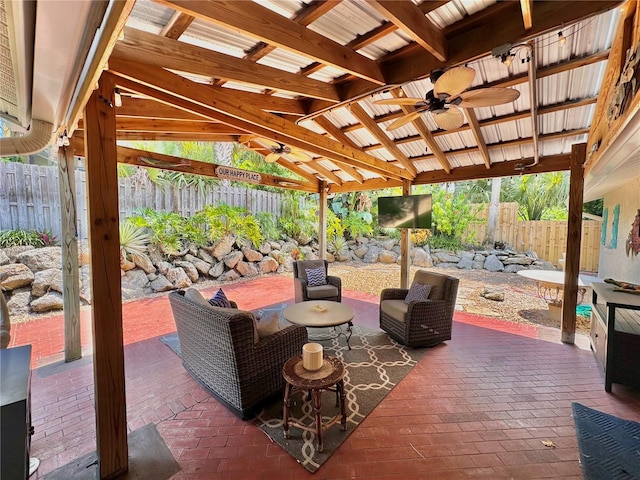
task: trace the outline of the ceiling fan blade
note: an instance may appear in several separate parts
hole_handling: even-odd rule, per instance
[[[279,159],[281,155],[278,153],[269,153],[269,154],[265,156],[265,162],[270,163],[274,163]]]
[[[520,96],[520,92],[514,89],[498,87],[492,87],[468,91],[460,94],[459,97],[463,100],[458,106],[465,108],[485,107],[508,103],[514,101]]]
[[[304,162],[308,162],[312,160],[312,157],[306,153],[302,151],[298,150],[293,150],[287,155],[299,161]]]
[[[424,102],[424,99],[412,97],[402,97],[400,98],[396,98],[382,99],[374,101],[373,104],[380,105],[414,105],[417,103]]]
[[[464,122],[464,116],[462,110],[454,106],[450,106],[448,110],[442,113],[434,113],[433,116],[434,120],[438,127],[444,130],[451,130],[456,129],[462,126]]]
[[[395,120],[386,127],[386,130],[389,131],[396,129],[418,118],[422,112],[420,111],[415,111]]]
[[[262,137],[256,137],[255,140],[256,141],[270,148],[280,148],[281,144],[275,141]]]
[[[434,85],[434,95],[438,98],[442,98],[441,95],[453,97],[458,95],[469,87],[473,81],[476,73],[474,69],[462,66],[448,70],[441,75]]]

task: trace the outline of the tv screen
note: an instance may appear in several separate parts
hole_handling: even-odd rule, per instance
[[[432,199],[430,194],[426,195],[401,196],[391,197],[378,197],[378,221],[380,227],[389,228],[410,228],[417,229],[419,228],[430,229],[432,221]]]

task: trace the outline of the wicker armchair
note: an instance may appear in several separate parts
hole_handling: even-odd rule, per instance
[[[408,289],[386,289],[381,292],[380,303],[380,327],[398,342],[410,347],[423,347],[435,345],[451,338],[452,322],[456,301],[459,279],[446,275],[425,271],[417,271],[413,280],[418,283],[431,285],[432,289],[427,300],[407,304],[403,302],[408,292]]]
[[[288,359],[302,352],[302,347],[307,341],[307,332],[304,327],[290,326],[255,342],[255,319],[251,312],[230,308],[209,307],[200,305],[184,297],[183,290],[169,293],[169,299],[179,336],[183,365],[192,376],[243,419],[251,418],[263,401],[282,392],[285,384],[281,370]]]
[[[336,276],[328,276],[328,261],[319,259],[321,260],[304,260],[293,262],[295,299],[296,303],[312,300],[324,300],[341,302],[341,279]],[[324,266],[327,277],[327,284],[319,286],[309,287],[307,283],[306,269],[314,269]]]

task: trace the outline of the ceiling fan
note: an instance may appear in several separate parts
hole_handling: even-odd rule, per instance
[[[257,152],[265,156],[265,161],[268,163],[274,163],[281,157],[285,155],[301,162],[308,162],[312,160],[311,156],[297,147],[293,147],[268,139],[260,137],[249,137],[240,140],[249,149]]]
[[[516,100],[521,93],[517,90],[499,87],[483,88],[466,91],[471,85],[475,77],[475,70],[465,66],[460,66],[448,70],[438,69],[431,72],[430,78],[434,86],[433,90],[429,91],[424,99],[418,98],[405,97],[377,100],[372,103],[380,105],[410,105],[417,109],[397,119],[388,125],[386,131],[394,130],[416,119],[424,112],[431,112],[438,127],[444,130],[450,130],[458,128],[464,123],[464,116],[462,111],[459,107],[466,108],[487,107],[511,102]]]

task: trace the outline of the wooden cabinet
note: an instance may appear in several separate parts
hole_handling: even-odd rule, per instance
[[[591,325],[591,347],[604,370],[605,376],[605,390],[610,393],[612,383],[619,383],[634,386],[640,386],[640,296],[628,293],[613,291],[613,285],[595,282],[591,284],[593,291]]]
[[[29,454],[31,431],[30,404],[30,390],[31,370],[30,365],[31,345],[0,350],[0,398],[1,402],[0,425],[0,479],[27,479],[29,475]]]

